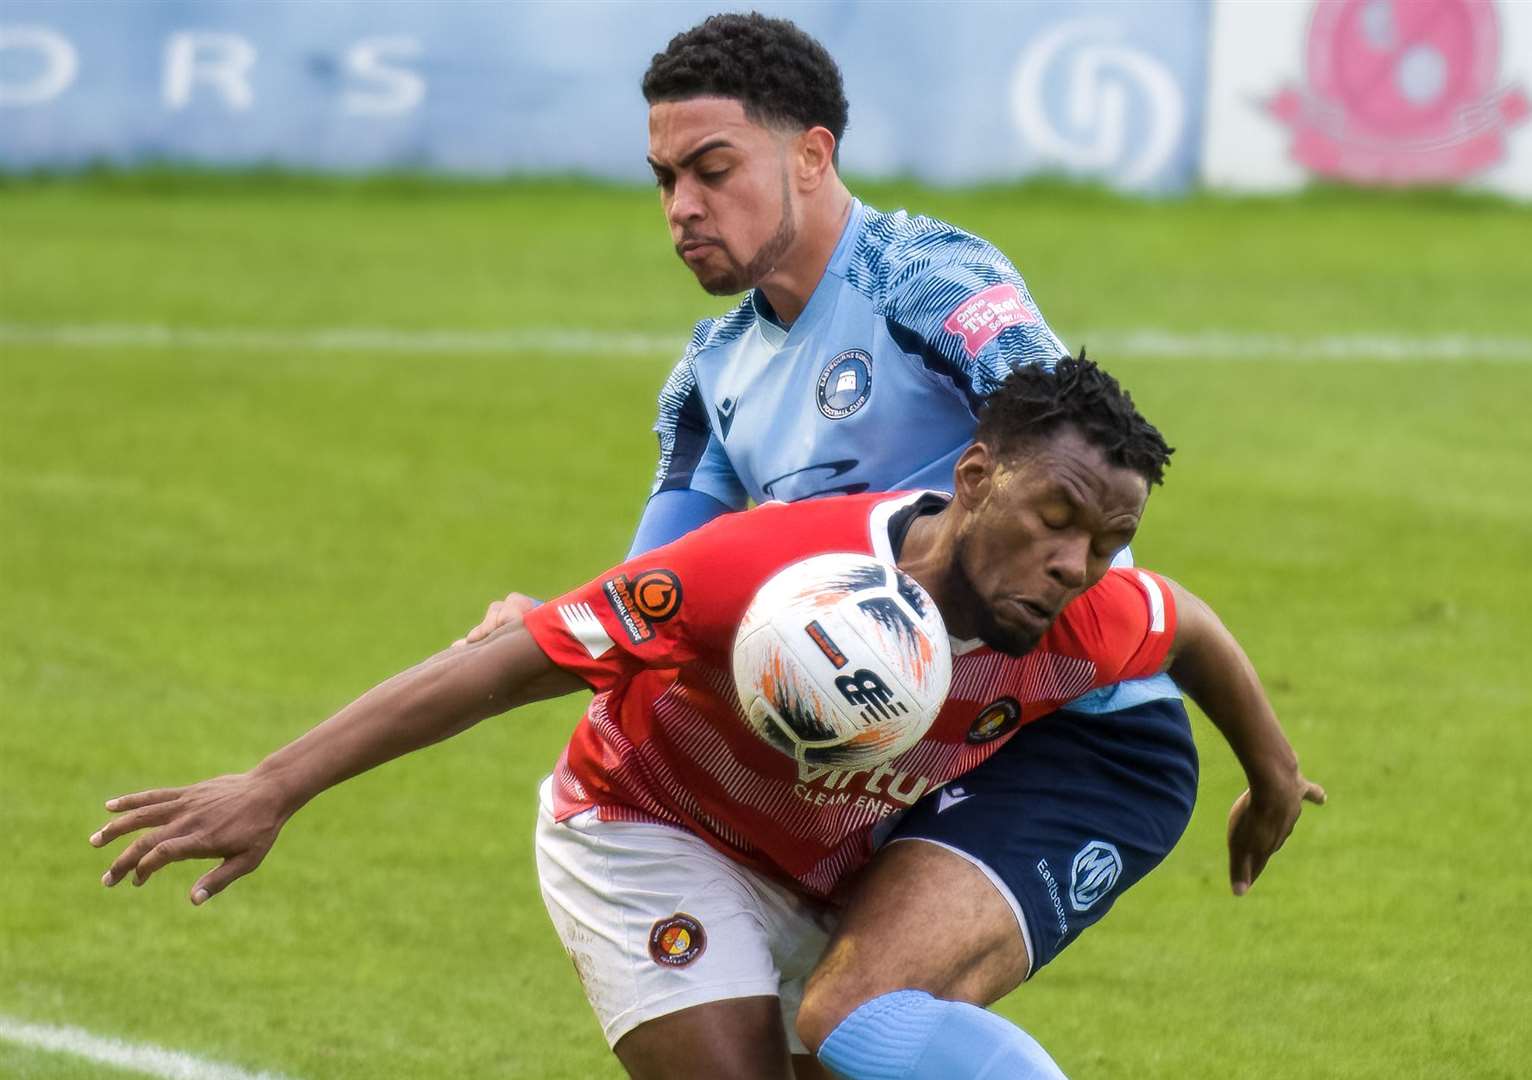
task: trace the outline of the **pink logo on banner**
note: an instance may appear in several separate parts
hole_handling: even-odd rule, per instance
[[[1504,131],[1525,120],[1532,109],[1521,87],[1499,86],[1500,30],[1492,0],[1318,0],[1311,19],[1306,50],[1306,87],[1285,87],[1269,103],[1270,112],[1294,131],[1293,159],[1316,174],[1357,182],[1398,184],[1458,182],[1497,163],[1505,156]]]
[[[966,352],[973,357],[1003,330],[1013,325],[1038,323],[1038,317],[1023,299],[1015,285],[1002,283],[990,287],[962,301],[947,317],[943,326],[948,332],[963,336]]]

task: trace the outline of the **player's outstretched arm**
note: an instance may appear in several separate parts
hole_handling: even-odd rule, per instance
[[[1244,895],[1292,831],[1305,801],[1318,804],[1326,801],[1323,787],[1305,778],[1255,670],[1236,639],[1202,600],[1171,581],[1177,614],[1177,626],[1168,671],[1222,733],[1244,769],[1249,786],[1231,808],[1228,837],[1231,887],[1236,895]]]
[[[198,905],[259,865],[289,818],[320,792],[389,760],[457,734],[481,720],[517,706],[582,689],[587,684],[552,664],[519,620],[473,646],[446,650],[377,686],[246,773],[221,776],[186,787],[150,790],[108,800],[105,808],[118,814],[89,839],[100,848],[119,836],[140,832],[103,875],[103,884],[113,886],[131,874],[138,886],[167,863],[190,859],[224,860],[194,884],[190,901]]]

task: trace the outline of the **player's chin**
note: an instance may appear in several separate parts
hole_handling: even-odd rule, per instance
[[[707,293],[714,296],[725,297],[737,295],[745,291],[750,286],[740,278],[734,275],[709,277],[699,273],[698,278],[700,284]]]
[[[734,266],[714,267],[704,262],[699,264],[695,263],[688,263],[702,288],[712,296],[732,296],[744,292],[751,285]]]
[[[994,619],[981,629],[980,638],[984,645],[998,653],[1014,658],[1022,657],[1033,650],[1041,639],[1042,633],[1033,628],[1006,623],[998,619]]]

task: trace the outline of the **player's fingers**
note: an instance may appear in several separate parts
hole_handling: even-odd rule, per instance
[[[88,839],[92,846],[101,847],[120,836],[143,828],[165,824],[175,813],[176,805],[173,801],[153,805],[124,813],[120,816],[107,822]]]
[[[1324,788],[1320,785],[1308,780],[1307,785],[1302,797],[1305,801],[1319,805],[1325,804],[1327,800],[1327,794]]]
[[[176,836],[162,841],[149,850],[138,862],[134,871],[134,886],[141,886],[158,870],[172,862],[194,857],[198,854],[190,837]]]
[[[470,630],[465,640],[468,644],[481,640],[502,623],[501,612],[505,605],[503,601],[496,600],[487,607],[486,612],[480,624]]]
[[[255,869],[261,861],[260,855],[254,852],[245,852],[228,859],[202,876],[193,887],[190,896],[191,904],[199,906],[220,892],[234,881]]]
[[[183,788],[172,788],[168,789],[153,789],[116,797],[106,801],[105,808],[110,811],[117,812],[137,809],[145,806],[175,800],[185,789]]]
[[[1230,877],[1232,890],[1235,896],[1243,896],[1248,890],[1254,876],[1251,871],[1251,854],[1242,844],[1231,844],[1230,855]]]
[[[118,883],[137,866],[140,860],[159,843],[169,838],[172,834],[166,828],[160,828],[135,838],[131,844],[120,853],[103,876],[102,883],[109,887]]]
[[[513,617],[520,617],[539,606],[539,601],[525,594],[517,593],[512,593],[507,596],[505,604],[506,616],[502,621],[507,623]]]

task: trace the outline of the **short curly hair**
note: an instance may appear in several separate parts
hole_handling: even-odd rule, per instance
[[[1032,364],[1017,366],[981,406],[975,438],[1002,455],[1018,452],[1066,426],[1074,426],[1115,465],[1136,471],[1151,484],[1162,484],[1165,469],[1173,452],[1159,431],[1140,414],[1117,380],[1085,356],[1083,348],[1078,358],[1063,356],[1052,365]]]
[[[838,147],[848,124],[848,108],[839,67],[821,44],[790,21],[752,14],[718,14],[672,38],[663,52],[654,55],[642,81],[642,91],[649,105],[712,95],[740,100],[747,117],[757,123],[793,126],[804,129],[821,126],[833,133]]]

